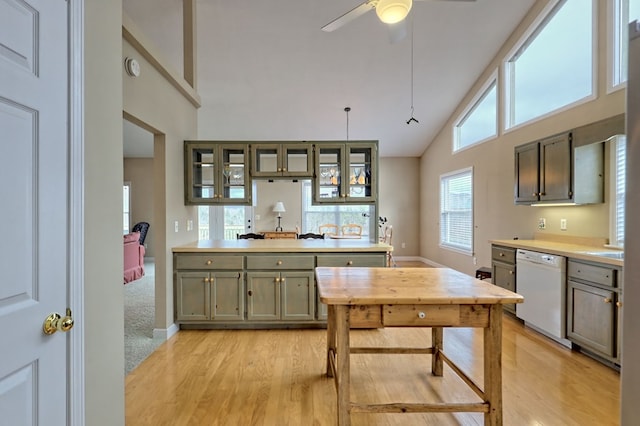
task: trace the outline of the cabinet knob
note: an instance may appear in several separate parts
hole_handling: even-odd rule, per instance
[[[424,312],[420,311],[418,314],[418,318],[423,319],[427,316],[426,315]]]
[[[282,172],[286,172],[288,170],[286,168],[282,168],[281,170]]]
[[[202,280],[206,283],[210,282],[209,281],[209,278],[207,277],[206,277]]]
[[[532,197],[533,196],[535,197],[539,195],[536,193],[532,193]]]
[[[606,304],[611,303],[612,301],[612,299],[610,298],[604,298],[603,302]]]
[[[283,261],[282,263],[282,260],[279,260],[275,263],[278,265],[282,265]]]
[[[541,192],[540,194],[539,192],[539,196],[544,196],[547,194],[545,192]]]
[[[275,280],[276,283],[280,282],[282,280],[278,277],[276,277]]]
[[[248,292],[248,296],[252,296],[252,290],[249,290]]]
[[[505,256],[504,253],[499,253],[500,258],[501,257],[504,257]]]
[[[513,275],[514,272],[511,270],[509,271],[509,275]]]
[[[348,267],[349,266],[353,265],[353,261],[351,260],[350,259],[347,263]]]
[[[619,302],[616,302],[616,306],[618,307],[622,307],[622,305],[623,305],[621,301],[617,301]]]
[[[206,265],[211,265],[212,264],[212,260],[207,260],[206,263]]]

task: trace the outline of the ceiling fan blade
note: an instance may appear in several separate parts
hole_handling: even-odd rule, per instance
[[[351,10],[322,27],[321,29],[326,32],[331,32],[341,27],[351,21],[359,17],[369,11],[375,8],[372,0],[368,0]]]
[[[431,1],[431,2],[438,1],[455,2],[474,2],[477,0],[413,0],[416,1],[424,2]]]
[[[403,40],[407,36],[408,32],[408,28],[407,19],[402,19],[404,20],[398,22],[394,24],[387,24],[390,43],[394,44]]]

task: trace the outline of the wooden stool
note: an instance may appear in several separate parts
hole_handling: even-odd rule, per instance
[[[475,277],[481,280],[492,277],[492,272],[491,268],[486,267],[482,267],[478,269],[477,268]]]

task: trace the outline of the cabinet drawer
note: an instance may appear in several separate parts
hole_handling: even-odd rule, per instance
[[[360,255],[346,254],[339,255],[317,255],[317,267],[344,267],[348,266],[361,267],[382,267],[386,266],[386,258],[384,254],[374,255]]]
[[[568,265],[568,276],[582,280],[609,286],[615,286],[615,269],[609,267],[586,264],[569,260]]]
[[[383,305],[383,326],[416,326],[420,327],[443,326],[484,327],[488,327],[489,311],[488,306],[454,305]]]
[[[510,248],[498,246],[492,246],[492,260],[508,263],[515,263],[515,255],[516,251],[514,248]]]
[[[202,255],[198,254],[199,255],[177,255],[175,259],[175,270],[199,270],[224,269],[243,270],[243,256]]]
[[[313,270],[314,266],[314,260],[313,256],[290,256],[286,255],[280,256],[274,255],[276,256],[247,256],[247,269],[256,270],[260,269],[275,270]]]

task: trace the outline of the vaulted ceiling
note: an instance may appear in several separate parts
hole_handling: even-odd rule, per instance
[[[412,64],[411,33],[402,41],[390,44],[387,29],[371,11],[333,32],[321,32],[321,27],[359,4],[363,0],[198,0],[197,4],[198,68],[197,90],[203,102],[198,117],[199,138],[220,140],[300,140],[371,139],[380,140],[380,156],[420,156],[441,129],[462,98],[533,4],[535,0],[477,0],[473,2],[439,1],[414,2],[409,19],[413,21],[413,68]],[[123,0],[124,11],[165,56],[170,65],[178,71],[182,71],[182,0]],[[344,110],[348,105],[351,109],[348,120]],[[413,115],[419,122],[405,123]]]

